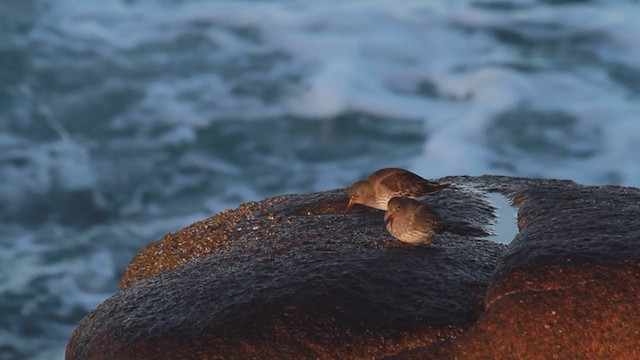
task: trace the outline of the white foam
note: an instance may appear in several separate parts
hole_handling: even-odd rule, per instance
[[[1,160],[8,161],[0,170],[0,194],[7,202],[7,206],[18,206],[15,202],[19,202],[28,194],[46,194],[56,190],[73,191],[93,188],[96,182],[95,176],[87,149],[82,145],[70,139],[63,139],[41,144],[24,141],[5,150]]]
[[[578,117],[581,126],[601,127],[603,141],[613,143],[592,159],[568,159],[557,166],[539,168],[536,157],[521,153],[517,175],[541,174],[548,177],[569,177],[589,183],[601,182],[604,173],[615,171],[623,184],[640,184],[639,165],[624,154],[637,144],[639,105],[624,87],[611,79],[599,62],[585,62],[572,70],[554,64],[573,57],[571,51],[582,48],[570,41],[574,37],[594,35],[593,45],[589,45],[595,56],[638,68],[640,64],[640,46],[633,35],[639,31],[635,19],[640,16],[639,8],[622,2],[604,6],[581,5],[545,6],[532,2],[521,2],[520,10],[500,11],[474,6],[469,2],[451,3],[446,1],[393,3],[381,1],[367,2],[210,2],[194,1],[160,6],[154,1],[118,2],[85,1],[79,6],[75,0],[49,2],[52,10],[46,29],[59,27],[65,37],[90,46],[107,46],[104,50],[117,57],[121,50],[157,44],[169,44],[197,24],[217,46],[202,54],[223,65],[260,54],[286,54],[264,70],[250,70],[254,79],[279,83],[289,94],[270,104],[252,95],[232,93],[230,88],[246,79],[246,73],[223,79],[220,74],[199,74],[193,77],[161,79],[147,86],[145,98],[115,122],[142,124],[202,127],[219,117],[266,118],[287,114],[316,118],[330,118],[348,112],[362,112],[395,119],[425,119],[430,131],[423,155],[416,158],[414,168],[427,169],[434,176],[461,173],[505,172],[492,166],[494,154],[488,152],[482,138],[496,116],[523,105],[539,111],[557,111]],[[493,29],[515,30],[543,45],[532,44],[529,55],[493,36]],[[423,80],[432,83],[439,93],[434,97],[419,95],[415,89]],[[521,64],[542,67],[539,71],[522,72],[501,64]],[[620,158],[625,166],[611,170],[608,160]],[[288,83],[282,77],[288,73],[300,77],[300,82]],[[166,141],[192,141],[183,127],[180,140],[174,137]],[[543,42],[567,38],[567,44],[547,45]],[[207,94],[198,99],[184,94]],[[45,36],[36,30],[33,37]],[[623,133],[613,128],[632,130]]]
[[[616,71],[640,73],[640,7],[620,1],[553,6],[531,0],[517,1],[522,9],[497,11],[477,5],[477,1],[276,1],[40,0],[42,13],[24,40],[29,69],[23,82],[9,89],[16,108],[1,112],[19,132],[0,134],[0,196],[6,203],[2,214],[20,214],[20,206],[58,194],[91,192],[97,208],[110,210],[111,222],[77,231],[63,225],[39,224],[37,228],[3,229],[12,242],[0,242],[0,293],[17,292],[46,277],[43,296],[28,300],[22,309],[27,316],[49,299],[59,299],[58,317],[94,307],[115,289],[122,261],[151,240],[239,203],[285,192],[308,192],[346,186],[369,170],[392,165],[407,167],[427,177],[488,173],[574,179],[580,183],[640,185],[640,162],[636,159],[640,141],[640,105],[637,84],[625,84]],[[329,120],[355,112],[404,124],[424,121],[425,127],[413,127],[425,141],[417,155],[394,154],[396,143],[385,144],[384,158],[367,153],[369,146],[355,147],[364,153],[311,161],[301,160],[299,142],[269,133],[240,132],[243,153],[225,158],[199,150],[179,152],[199,144],[201,132],[210,131],[218,121],[270,121],[283,118]],[[548,156],[494,135],[496,118],[506,113],[518,114],[522,108],[534,114],[563,113],[576,122],[568,128],[549,126],[539,130],[540,141],[569,150],[567,155]],[[74,111],[86,102],[101,104],[115,94],[129,101],[113,116],[100,117],[101,111]],[[327,133],[306,135],[330,149],[341,130],[320,129]],[[48,80],[46,74],[58,74],[59,89],[46,94],[41,88]],[[54,138],[30,137],[42,127],[55,132]],[[254,135],[268,145],[265,154],[249,137]],[[94,127],[107,134],[105,139],[95,140]],[[59,354],[63,334],[55,346],[43,345]],[[506,144],[504,154],[494,148],[495,142]],[[62,258],[58,263],[46,263],[51,256]],[[521,44],[508,38],[521,35]]]

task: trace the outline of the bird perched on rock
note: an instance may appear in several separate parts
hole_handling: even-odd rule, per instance
[[[387,210],[387,204],[392,197],[404,197],[416,199],[421,199],[430,194],[450,186],[448,183],[441,183],[427,180],[407,170],[398,168],[385,168],[374,172],[365,180],[359,181],[353,184],[349,190],[349,202],[346,209],[350,209],[355,204],[359,204],[383,210]]]
[[[406,243],[427,245],[431,243],[433,236],[443,231],[443,226],[440,218],[436,212],[430,207],[416,200],[408,198],[395,197],[388,201],[388,208],[385,214],[384,220],[386,228],[390,234],[399,240]]]

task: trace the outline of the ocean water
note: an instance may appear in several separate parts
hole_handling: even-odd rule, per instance
[[[304,193],[346,186],[376,169],[389,166],[406,167],[426,177],[497,174],[570,179],[587,184],[640,185],[640,3],[636,1],[386,1],[361,1],[35,0],[0,0],[0,359],[62,359],[67,338],[83,316],[116,291],[122,271],[141,248],[166,233],[244,202],[287,193]]]

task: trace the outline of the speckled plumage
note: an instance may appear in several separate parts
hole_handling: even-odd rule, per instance
[[[390,199],[394,197],[403,197],[415,199],[421,199],[430,194],[440,190],[449,186],[449,183],[441,183],[427,180],[407,170],[398,168],[384,168],[373,173],[365,180],[359,181],[353,184],[349,190],[349,201],[347,208],[355,204],[359,204],[383,210],[387,210],[387,204]]]
[[[430,244],[434,236],[442,231],[442,226],[440,218],[436,212],[428,206],[414,199],[395,197],[388,202],[388,208],[385,214],[385,221],[386,229],[397,239],[404,242],[414,244]]]

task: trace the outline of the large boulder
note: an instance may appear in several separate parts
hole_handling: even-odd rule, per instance
[[[67,359],[353,358],[412,357],[430,358],[599,357],[609,354],[640,357],[639,285],[640,195],[637,189],[616,187],[584,187],[572,182],[486,176],[446,178],[455,185],[428,198],[449,224],[458,224],[436,238],[430,247],[417,247],[394,240],[383,228],[382,211],[360,208],[346,214],[346,191],[342,189],[315,194],[283,196],[240,206],[170,234],[144,248],[125,271],[121,290],[84,318],[68,342]],[[485,192],[502,192],[519,207],[519,234],[509,247],[476,237],[488,233],[487,227],[494,219],[493,208],[486,200]]]
[[[397,358],[520,359],[640,359],[640,193],[638,189],[613,186],[587,187],[569,183],[537,186],[525,186],[500,186],[501,191],[509,195],[519,208],[518,221],[519,233],[500,260],[484,300],[485,310],[474,325],[458,338],[406,353]]]

